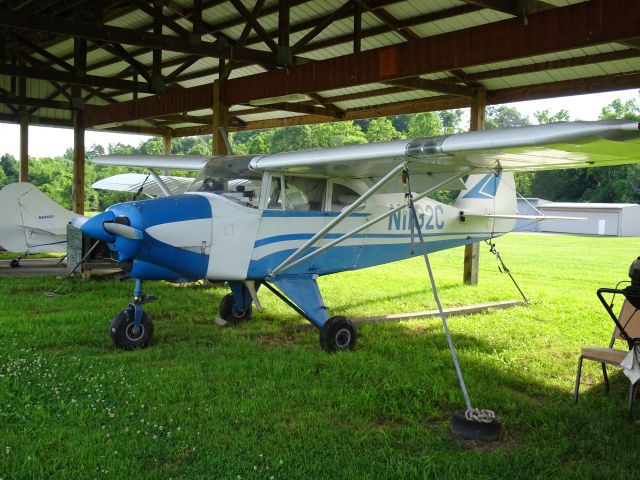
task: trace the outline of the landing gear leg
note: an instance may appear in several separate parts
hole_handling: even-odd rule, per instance
[[[264,284],[269,289],[297,312],[319,329],[320,345],[323,350],[330,352],[353,350],[356,343],[357,333],[356,328],[352,321],[342,316],[329,317],[316,281],[316,276],[310,275],[290,275],[286,276],[277,276],[271,279],[271,282],[281,290],[279,291],[267,283]]]
[[[153,333],[153,323],[144,310],[144,304],[149,302],[155,300],[154,296],[147,295],[142,292],[142,281],[136,278],[136,284],[134,292],[134,299],[128,306],[113,318],[110,329],[110,334],[114,345],[125,350],[131,350],[137,348],[144,348],[148,346],[151,340]]]
[[[224,296],[220,303],[219,310],[219,314],[222,319],[229,322],[235,323],[251,319],[252,311],[252,298],[247,288],[242,282],[236,281],[228,282],[232,292]]]

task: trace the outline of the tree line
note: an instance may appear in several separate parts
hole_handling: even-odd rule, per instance
[[[261,154],[387,141],[397,139],[457,133],[467,129],[462,123],[464,110],[438,111],[371,119],[277,128],[268,130],[239,132],[230,134],[230,143],[235,154]],[[520,172],[516,174],[516,186],[519,194],[526,197],[539,197],[554,201],[619,202],[640,203],[640,164],[623,166],[536,172]],[[98,156],[108,154],[136,154],[145,155],[162,153],[162,138],[154,137],[140,143],[137,147],[120,144],[110,144],[106,150],[100,145],[94,145],[86,151],[85,186],[87,209],[102,210],[114,203],[132,199],[129,193],[95,190],[90,187],[96,180],[117,174],[131,172],[131,168],[98,166],[90,160]],[[73,150],[69,148],[61,158],[30,158],[29,180],[51,198],[67,208],[71,208]],[[504,106],[491,106],[486,109],[486,129],[531,125],[530,119],[515,108]],[[211,155],[211,135],[177,138],[172,141],[172,155]],[[618,99],[603,108],[599,119],[615,119],[640,120],[640,108],[635,100],[624,102]],[[0,187],[18,181],[19,164],[11,154],[0,156]],[[565,110],[552,113],[548,110],[540,110],[533,115],[537,124],[571,120],[569,112]],[[446,202],[454,196],[444,191],[437,198]]]

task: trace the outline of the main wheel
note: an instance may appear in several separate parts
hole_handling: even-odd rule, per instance
[[[147,316],[146,312],[143,313],[141,323],[137,331],[134,325],[135,314],[132,308],[126,308],[115,316],[112,321],[110,329],[110,334],[114,345],[125,350],[131,350],[137,348],[144,348],[148,346],[151,340],[153,333],[153,321]]]
[[[16,268],[20,266],[20,262],[19,259],[12,259],[10,262],[10,267],[12,268]]]
[[[320,328],[320,345],[323,350],[330,352],[349,350],[354,350],[356,343],[357,333],[356,328],[352,321],[345,317],[339,316],[329,318],[325,324]]]
[[[223,297],[220,303],[219,310],[220,317],[224,320],[230,322],[239,322],[251,319],[252,309],[251,305],[243,312],[238,311],[236,307],[236,303],[233,294],[228,294]]]

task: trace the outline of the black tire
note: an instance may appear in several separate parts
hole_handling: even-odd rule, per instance
[[[356,328],[352,321],[345,317],[339,316],[329,318],[325,324],[320,328],[320,344],[321,348],[328,352],[345,351],[354,349],[356,344],[357,334]]]
[[[252,313],[252,309],[251,304],[248,309],[243,312],[239,312],[236,308],[236,303],[234,298],[232,294],[228,294],[223,297],[220,303],[219,310],[219,314],[222,319],[229,322],[235,323],[251,319]]]
[[[139,333],[134,333],[134,320],[135,316],[133,308],[126,308],[115,316],[112,321],[110,329],[111,338],[114,345],[125,350],[132,350],[138,348],[144,348],[148,346],[151,340],[153,333],[153,322],[147,315],[145,311],[143,314]]]
[[[16,268],[20,266],[20,261],[17,259],[12,259],[10,262],[10,267],[12,268]]]
[[[502,435],[502,425],[498,420],[488,423],[481,423],[468,420],[465,416],[465,412],[456,412],[451,419],[451,430],[454,435],[465,440],[484,441],[497,441],[501,439]]]

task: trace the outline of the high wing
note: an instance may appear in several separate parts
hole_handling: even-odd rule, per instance
[[[406,162],[412,174],[449,174],[465,169],[470,173],[480,173],[492,171],[523,171],[608,166],[640,161],[640,127],[638,122],[620,121],[575,122],[554,123],[545,125],[462,133],[453,135],[389,141],[380,143],[274,154],[254,157],[249,164],[252,169],[297,174],[359,178],[368,177],[380,177],[402,162]]]
[[[142,188],[142,194],[157,196],[163,196],[162,190],[155,178],[151,175],[135,173],[126,173],[112,176],[95,182],[92,186],[92,188],[103,190],[118,191],[136,193]],[[174,176],[159,176],[173,196],[184,193],[188,187],[193,182],[193,178]]]
[[[139,167],[153,169],[173,169],[195,171],[200,171],[208,161],[217,157],[170,155],[107,155],[98,157],[92,161],[99,165],[107,165],[133,167]]]

